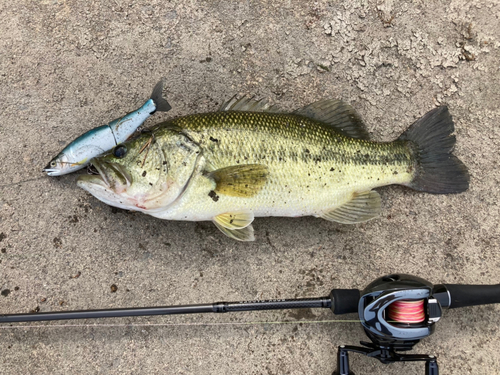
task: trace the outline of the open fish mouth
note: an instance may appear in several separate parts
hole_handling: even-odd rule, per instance
[[[95,167],[91,164],[90,163],[87,167],[87,173],[90,175],[99,175],[99,173]]]
[[[44,167],[43,172],[47,173],[48,176],[59,176],[64,174],[68,172],[67,171],[72,169],[72,164],[68,162],[67,157],[67,156],[63,154],[59,154],[58,156],[53,159]]]
[[[52,167],[50,163],[43,169],[43,172],[47,173],[48,176],[55,176],[59,175],[60,171],[57,169]]]
[[[93,159],[90,167],[93,173],[90,175],[80,177],[79,180],[100,185],[107,188],[115,188],[119,186],[128,187],[132,184],[132,179],[130,175],[122,165],[115,163],[102,162],[97,159]]]

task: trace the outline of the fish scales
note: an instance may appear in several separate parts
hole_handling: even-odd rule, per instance
[[[159,125],[157,139],[161,139],[161,128],[177,127],[199,144],[208,165],[215,169],[241,164],[255,164],[264,163],[270,169],[267,183],[257,195],[244,199],[228,196],[220,196],[216,202],[208,196],[207,185],[200,183],[187,191],[181,202],[165,218],[191,220],[209,220],[214,212],[221,213],[233,210],[251,209],[256,216],[293,216],[316,215],[323,210],[338,206],[352,198],[353,192],[370,190],[376,187],[392,184],[404,184],[412,180],[415,158],[407,142],[378,143],[344,136],[321,123],[299,115],[287,114],[234,112],[217,112],[187,116]]]

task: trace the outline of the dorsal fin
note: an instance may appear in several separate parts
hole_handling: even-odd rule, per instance
[[[349,137],[361,139],[369,139],[369,135],[367,130],[359,115],[356,112],[350,105],[340,100],[332,99],[326,99],[308,105],[293,112],[300,115],[322,122],[329,125],[337,131]]]
[[[253,97],[248,97],[244,96],[238,99],[236,95],[229,100],[220,107],[219,111],[237,111],[260,112],[268,112],[275,113],[280,112],[273,106],[269,105],[266,100],[261,99],[256,101]]]

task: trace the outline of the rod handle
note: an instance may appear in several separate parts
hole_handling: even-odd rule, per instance
[[[471,285],[449,284],[444,284],[450,295],[450,304],[449,308],[456,308],[470,306],[500,303],[500,284],[494,285]]]
[[[332,301],[332,305],[331,308],[334,314],[358,313],[358,306],[360,298],[360,291],[357,289],[333,289],[330,294],[330,297]]]

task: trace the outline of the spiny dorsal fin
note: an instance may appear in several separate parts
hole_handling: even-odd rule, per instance
[[[323,213],[319,216],[329,221],[333,221],[345,224],[352,224],[364,222],[374,218],[379,215],[381,204],[381,200],[380,196],[377,192],[372,190],[372,191],[365,192],[354,195],[353,199],[349,201],[341,206],[329,211]]]
[[[269,105],[266,100],[261,99],[256,101],[253,97],[249,97],[243,96],[242,98],[238,99],[236,95],[229,100],[220,107],[219,111],[236,111],[259,112],[263,112],[278,113],[279,111],[273,106]]]
[[[214,219],[214,223],[220,231],[229,237],[239,241],[254,241],[255,239],[254,234],[254,230],[252,226],[253,225],[249,225],[244,228],[240,229],[235,229],[231,230],[223,226],[216,221]]]
[[[363,122],[360,117],[350,105],[340,100],[332,99],[326,99],[308,105],[293,112],[300,115],[322,122],[329,125],[337,131],[349,137],[361,139],[369,139],[369,135]]]
[[[230,196],[243,197],[252,197],[260,191],[266,182],[269,173],[268,169],[265,165],[255,164],[250,164],[248,165],[241,165],[222,168],[209,173],[209,175],[216,183],[215,191],[218,193]]]

